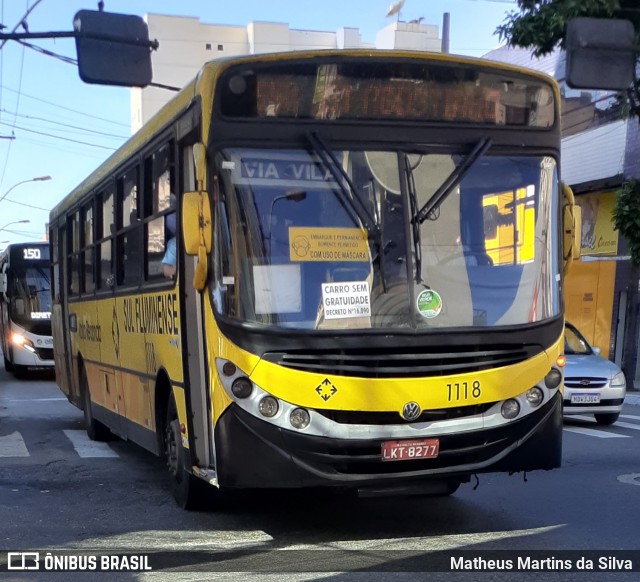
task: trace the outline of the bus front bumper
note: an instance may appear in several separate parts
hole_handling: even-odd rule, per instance
[[[381,440],[341,439],[305,435],[303,431],[284,430],[249,414],[233,404],[222,415],[215,428],[216,466],[220,487],[233,488],[275,488],[330,487],[352,488],[415,485],[432,481],[458,479],[463,482],[473,473],[527,471],[558,468],[561,462],[562,424],[562,401],[559,393],[540,409],[523,418],[499,427],[439,436],[439,456],[434,458],[393,461],[382,461]]]

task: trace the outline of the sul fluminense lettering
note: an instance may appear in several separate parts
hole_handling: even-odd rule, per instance
[[[178,335],[178,312],[179,306],[176,292],[166,295],[142,296],[124,299],[123,306],[124,331],[130,333],[144,333],[170,335]]]

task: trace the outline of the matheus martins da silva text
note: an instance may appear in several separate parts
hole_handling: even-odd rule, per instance
[[[581,557],[568,559],[555,557],[535,558],[527,556],[518,556],[511,558],[488,559],[480,557],[469,558],[461,556],[451,556],[450,565],[452,571],[498,571],[502,570],[523,571],[558,571],[562,570],[581,571],[635,571],[632,560],[613,556]]]

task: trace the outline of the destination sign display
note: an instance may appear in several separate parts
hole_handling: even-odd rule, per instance
[[[36,244],[24,245],[20,244],[18,245],[11,245],[10,250],[10,265],[15,266],[22,264],[27,264],[39,261],[49,261],[49,248],[48,244]]]
[[[479,66],[422,59],[410,62],[387,60],[348,59],[340,58],[339,62],[328,63],[283,61],[276,63],[252,64],[250,72],[241,66],[229,70],[222,81],[221,110],[225,117],[332,120],[409,120],[416,121],[470,123],[495,126],[552,127],[556,121],[554,93],[551,84],[539,79],[501,70],[484,70]]]

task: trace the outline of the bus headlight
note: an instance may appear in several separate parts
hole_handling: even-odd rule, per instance
[[[246,398],[250,396],[253,390],[253,384],[248,378],[244,377],[238,377],[233,383],[231,387],[231,391],[235,397],[242,399]]]
[[[502,405],[501,411],[502,415],[505,419],[509,420],[513,419],[517,417],[520,411],[520,405],[516,399],[510,399],[505,401]]]
[[[302,408],[296,408],[291,411],[289,418],[291,425],[295,428],[300,430],[305,428],[309,425],[310,421],[310,416],[308,411]]]
[[[533,386],[526,394],[526,398],[529,404],[534,408],[539,406],[544,399],[544,395],[542,391],[538,386]]]
[[[279,409],[278,401],[274,397],[270,396],[264,396],[260,401],[258,407],[260,413],[264,416],[270,418],[276,415]]]
[[[35,354],[35,349],[32,342],[28,339],[22,335],[18,333],[13,333],[11,338],[13,343],[18,346],[22,347]]]
[[[562,380],[562,373],[556,368],[552,368],[545,377],[544,381],[547,388],[552,389],[557,388],[560,384]]]

